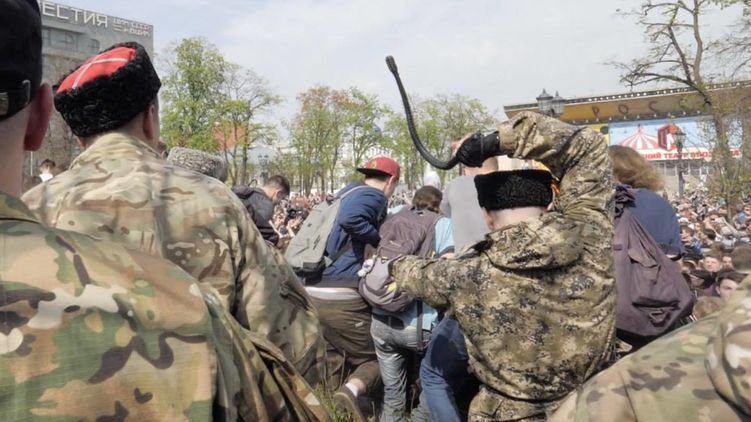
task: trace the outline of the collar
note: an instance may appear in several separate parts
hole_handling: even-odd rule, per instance
[[[117,132],[113,132],[102,135],[96,140],[77,157],[71,163],[70,169],[76,168],[94,159],[99,159],[103,158],[108,159],[140,160],[144,158],[151,158],[161,160],[159,153],[137,138],[127,134]]]
[[[39,222],[25,204],[19,199],[13,196],[3,192],[0,192],[0,221],[5,220],[17,220],[26,221],[34,223],[39,223]]]

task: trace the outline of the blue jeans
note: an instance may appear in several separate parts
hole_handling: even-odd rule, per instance
[[[384,397],[380,422],[397,422],[405,419],[407,394],[407,364],[410,356],[418,351],[416,329],[413,325],[400,329],[394,328],[374,318],[371,324],[371,333],[374,343],[384,389]],[[430,332],[423,330],[423,344],[419,349],[424,348],[430,337]]]
[[[450,318],[445,318],[434,328],[430,342],[420,368],[420,376],[422,391],[420,398],[421,403],[425,401],[432,416],[431,421],[448,422],[458,422],[463,420],[460,414],[455,398],[455,393],[471,378],[467,370],[468,366],[468,356],[465,341],[458,322]]]

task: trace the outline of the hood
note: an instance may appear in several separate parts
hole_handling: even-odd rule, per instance
[[[265,193],[261,189],[244,185],[232,186],[232,190],[240,199],[244,200],[249,198],[252,194],[257,193],[263,193],[265,197]]]
[[[493,265],[500,268],[519,270],[541,269],[548,270],[570,265],[579,258],[583,249],[581,238],[583,225],[563,217],[559,212],[548,212],[537,219],[504,227],[487,235],[485,241],[478,244],[475,249],[485,254]]]

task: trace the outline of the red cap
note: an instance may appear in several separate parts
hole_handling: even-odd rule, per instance
[[[366,175],[374,175],[383,174],[394,177],[400,178],[400,166],[396,161],[388,157],[380,156],[371,159],[362,167],[357,169],[357,171]]]

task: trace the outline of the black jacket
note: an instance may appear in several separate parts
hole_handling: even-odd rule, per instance
[[[241,185],[232,188],[233,191],[241,200],[261,234],[264,240],[276,245],[279,239],[277,234],[270,222],[273,218],[274,206],[271,200],[262,189]]]

